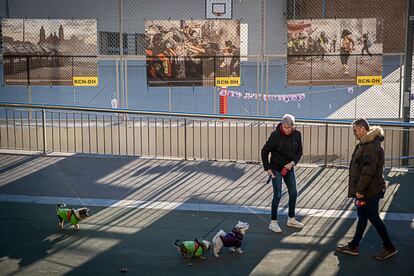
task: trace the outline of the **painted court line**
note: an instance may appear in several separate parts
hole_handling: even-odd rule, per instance
[[[3,194],[0,197],[0,202],[32,203],[35,204],[57,204],[63,202],[68,205],[96,206],[101,207],[139,208],[167,210],[205,211],[212,212],[228,212],[235,213],[258,214],[270,214],[270,207],[260,206],[246,206],[236,205],[214,204],[156,201],[125,200],[109,199],[79,198],[63,197],[41,196],[13,195]],[[333,218],[357,218],[356,211],[344,210],[334,210],[302,208],[297,208],[296,212],[297,216],[307,216]],[[386,220],[405,221],[414,222],[414,213],[409,213],[380,212],[380,217]],[[279,208],[279,214],[283,215],[287,215],[287,208]]]

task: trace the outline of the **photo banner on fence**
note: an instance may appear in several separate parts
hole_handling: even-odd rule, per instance
[[[292,86],[357,85],[382,85],[382,58],[383,44],[382,21],[375,18],[365,18],[351,19],[327,19],[305,20],[288,20],[287,55],[287,85]],[[358,79],[373,79],[378,80],[368,84],[367,82],[357,82]]]
[[[88,80],[83,86],[97,86],[97,20],[28,19],[2,19],[1,23],[2,31],[3,52],[4,84],[9,85],[63,85],[70,86],[79,83],[79,79]]]
[[[145,20],[145,27],[147,71],[147,82],[148,86],[216,86],[216,77],[219,82],[223,82],[232,83],[232,87],[240,85],[240,21],[234,20]]]

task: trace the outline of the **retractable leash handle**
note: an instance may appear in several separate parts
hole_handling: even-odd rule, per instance
[[[281,175],[284,176],[288,173],[288,169],[285,167],[283,167],[281,171]]]
[[[269,184],[271,182],[272,178],[269,174],[267,181],[266,180],[266,184]]]
[[[285,167],[283,167],[280,173],[281,173],[282,178],[283,177],[287,174],[289,170]],[[269,184],[271,182],[272,178],[272,177],[273,176],[269,175],[267,180],[266,183],[267,184]]]
[[[360,207],[362,207],[366,205],[367,204],[365,199],[363,198],[356,198],[354,204],[355,202],[355,206]]]

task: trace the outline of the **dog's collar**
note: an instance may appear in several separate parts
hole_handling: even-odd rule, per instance
[[[241,235],[242,234],[239,228],[235,227],[234,227],[232,231],[232,232],[236,234],[240,234]]]
[[[244,235],[243,235],[242,231],[238,228],[234,227],[232,231],[232,232],[237,239],[242,240]]]

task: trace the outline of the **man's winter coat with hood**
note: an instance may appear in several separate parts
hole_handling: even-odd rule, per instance
[[[356,192],[360,193],[366,198],[373,197],[383,190],[385,186],[385,182],[383,177],[384,157],[384,151],[380,143],[384,140],[383,129],[378,126],[376,127],[371,127],[370,130],[365,137],[361,138],[360,143],[357,144],[352,156],[349,169],[349,182],[348,197],[356,197]]]

